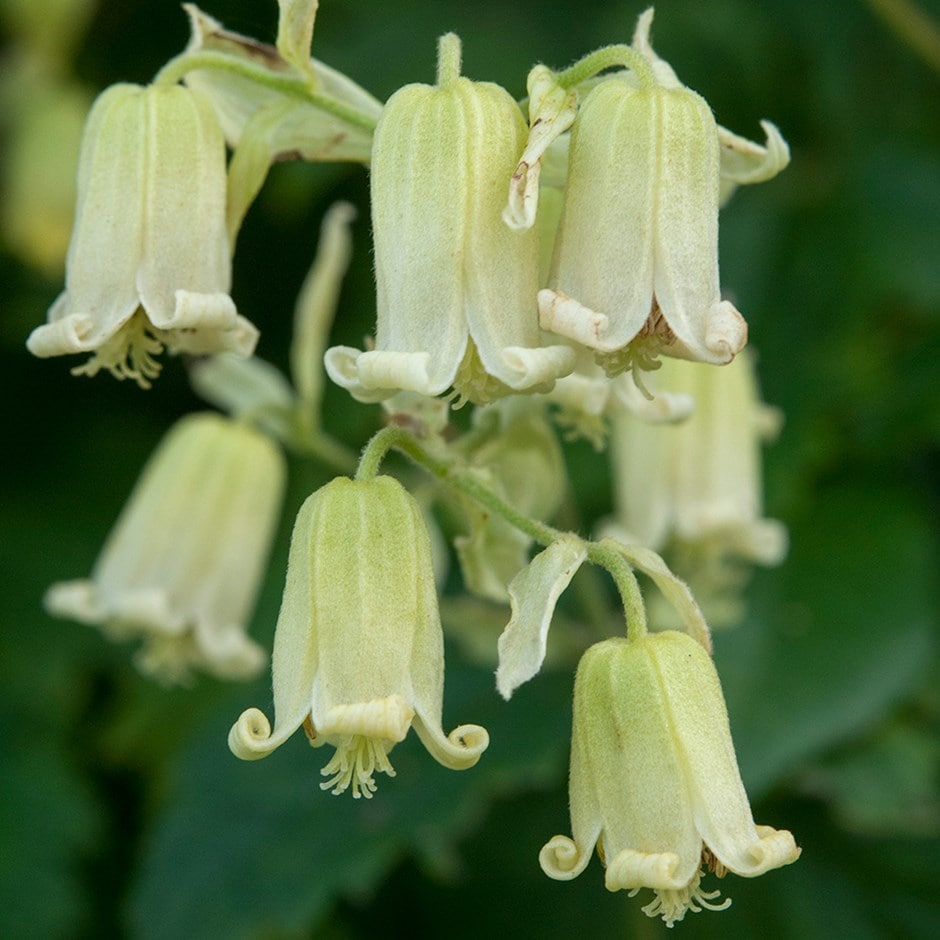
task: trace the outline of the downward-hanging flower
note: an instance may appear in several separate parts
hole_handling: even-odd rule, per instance
[[[649,8],[639,19],[632,47],[649,61],[653,75],[640,80],[635,73],[618,73],[598,83],[583,101],[571,135],[565,202],[549,285],[538,294],[542,326],[592,349],[609,374],[650,368],[660,354],[718,364],[729,362],[747,341],[746,323],[731,302],[721,299],[717,256],[719,203],[727,200],[736,185],[769,180],[789,162],[789,148],[773,124],[763,122],[767,146],[750,143],[718,126],[706,101],[682,84],[669,64],[656,55],[648,39],[653,13]]]
[[[438,85],[406,85],[388,100],[376,130],[370,171],[378,314],[375,348],[365,352],[342,346],[327,351],[326,366],[331,378],[362,401],[378,401],[401,389],[433,396],[453,387],[462,398],[481,404],[513,392],[548,391],[556,378],[571,371],[576,354],[566,346],[542,347],[535,299],[538,286],[537,232],[511,230],[502,220],[506,187],[526,142],[527,128],[518,105],[505,90],[496,84],[473,82],[459,75],[459,39],[451,34],[442,38]]]
[[[258,333],[237,311],[229,295],[231,272],[229,243],[225,225],[226,189],[225,147],[220,126],[209,104],[200,95],[181,86],[117,84],[102,93],[92,109],[84,133],[79,165],[76,219],[66,263],[66,288],[49,310],[47,323],[33,330],[26,345],[39,358],[91,351],[92,358],[72,373],[93,375],[104,368],[119,378],[131,378],[146,389],[161,368],[155,357],[166,347],[172,351],[198,354],[230,351],[246,357],[253,351]]]
[[[768,566],[779,564],[787,551],[787,532],[779,521],[763,518],[763,488],[761,472],[761,442],[775,435],[781,423],[781,413],[760,400],[753,359],[746,350],[732,363],[718,370],[682,361],[664,362],[656,377],[656,390],[687,397],[695,402],[693,413],[681,423],[655,426],[629,415],[618,416],[614,423],[612,453],[618,517],[606,530],[626,543],[640,543],[658,551],[674,541],[686,545],[712,545],[716,551]]]
[[[446,767],[463,770],[474,765],[489,742],[485,728],[464,724],[447,735],[442,731],[443,643],[428,533],[417,502],[390,476],[360,481],[339,477],[309,497],[298,514],[293,533],[284,595],[275,635],[273,655],[275,730],[258,708],[246,709],[229,733],[229,746],[235,755],[249,761],[267,756],[302,725],[313,747],[330,744],[336,752],[321,772],[330,779],[320,785],[336,794],[351,788],[354,796],[370,797],[376,788],[374,773],[395,774],[387,755],[412,726],[433,757]]]
[[[263,667],[266,655],[246,634],[279,512],[286,474],[284,457],[269,439],[251,428],[210,413],[187,416],[171,429],[151,458],[103,549],[89,579],[58,583],[49,589],[44,602],[49,613],[100,626],[113,639],[140,638],[144,645],[136,660],[141,670],[167,682],[185,680],[193,668],[224,678],[246,678]]]
[[[632,640],[615,638],[594,645],[583,656],[575,680],[570,780],[570,805],[573,838],[557,835],[543,847],[539,860],[546,875],[568,881],[583,872],[595,847],[606,868],[605,884],[610,891],[654,889],[655,899],[643,909],[650,917],[661,916],[669,927],[692,911],[725,909],[731,902],[715,903],[719,892],[702,890],[703,867],[721,877],[728,871],[750,878],[795,861],[801,853],[789,832],[755,825],[737,766],[719,679],[707,652],[686,634],[669,631]]]
[[[718,263],[719,144],[717,127],[706,101],[686,87],[642,86],[632,76],[615,76],[602,81],[586,97],[573,127],[563,214],[556,241],[550,287],[538,293],[542,327],[594,349],[611,375],[636,366],[645,367],[660,353],[715,363],[727,363],[746,343],[746,323],[732,304],[720,298]]]

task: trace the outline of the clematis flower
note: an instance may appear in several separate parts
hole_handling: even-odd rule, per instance
[[[452,386],[463,399],[482,404],[515,392],[546,391],[574,366],[574,351],[566,346],[542,346],[535,301],[538,285],[538,233],[512,230],[501,220],[507,185],[525,145],[527,129],[519,107],[506,91],[495,84],[473,82],[459,75],[459,62],[444,68],[459,49],[455,35],[442,38],[441,74],[437,86],[411,84],[391,96],[376,129],[371,168],[371,193],[378,309],[375,348],[365,352],[348,347],[333,347],[324,359],[329,376],[361,401],[379,401],[402,389],[434,397]]]
[[[589,347],[609,374],[650,369],[660,355],[720,364],[728,362],[747,342],[747,325],[732,303],[721,299],[717,255],[719,205],[725,203],[736,186],[769,180],[789,164],[789,148],[773,123],[761,122],[768,142],[762,147],[717,126],[706,101],[682,84],[669,64],[657,56],[648,39],[654,11],[647,9],[639,18],[632,46],[651,63],[654,82],[643,85],[630,73],[619,73],[599,82],[588,94],[575,121],[571,137],[565,205],[549,285],[538,294],[542,327]]]
[[[787,553],[787,529],[780,521],[763,517],[763,483],[761,469],[761,444],[776,437],[782,419],[779,410],[764,404],[760,399],[752,356],[746,350],[732,363],[719,369],[676,360],[664,360],[657,376],[657,387],[695,401],[695,410],[684,422],[671,426],[654,426],[625,414],[614,419],[611,438],[617,515],[603,525],[603,531],[624,542],[641,544],[667,553],[674,570],[691,585],[713,627],[730,626],[740,621],[744,613],[743,590],[753,565],[772,566],[780,564]],[[659,626],[671,626],[669,611],[656,607],[654,619]]]
[[[267,656],[247,635],[246,629],[260,585],[280,507],[286,474],[285,458],[269,439],[248,427],[208,412],[185,417],[171,429],[151,458],[96,562],[91,578],[54,584],[45,595],[45,606],[51,614],[98,626],[112,639],[141,638],[144,645],[136,660],[141,670],[167,682],[184,681],[195,667],[222,678],[246,678],[259,672]]]
[[[416,501],[390,476],[364,481],[337,478],[307,499],[298,514],[293,533],[284,596],[275,634],[273,664],[275,726],[273,732],[266,716],[255,707],[244,711],[229,733],[229,747],[240,759],[253,760],[268,756],[302,725],[313,747],[330,744],[336,751],[321,773],[328,778],[320,787],[338,794],[351,787],[354,797],[370,797],[376,788],[374,773],[395,774],[387,755],[412,726],[433,757],[446,767],[463,770],[474,765],[489,743],[485,728],[464,724],[447,735],[442,731],[443,644],[428,534]]]
[[[198,354],[226,351],[249,356],[257,340],[257,330],[237,312],[229,294],[231,272],[229,244],[225,226],[226,186],[224,140],[213,110],[201,96],[181,86],[117,84],[96,99],[84,131],[79,165],[76,219],[66,263],[66,288],[49,310],[47,323],[32,331],[26,346],[40,358],[83,352],[93,352],[92,358],[72,373],[94,375],[103,368],[146,389],[161,367],[155,358],[163,349]]]
[[[542,848],[539,861],[547,876],[568,881],[583,872],[595,847],[606,868],[605,884],[609,891],[653,889],[656,898],[642,910],[652,917],[661,916],[669,927],[690,911],[725,909],[731,902],[716,903],[719,892],[702,890],[703,866],[721,877],[728,871],[750,878],[795,861],[801,854],[790,832],[755,825],[737,766],[719,681],[710,657],[698,643],[683,633],[668,631],[631,641],[619,637],[596,644],[585,653],[576,674],[570,776],[570,804],[573,838],[557,835]]]
[[[541,324],[547,330],[570,338],[595,351],[611,375],[633,368],[648,368],[657,355],[664,354],[714,363],[727,363],[746,343],[747,325],[732,304],[720,298],[717,254],[719,185],[719,147],[717,127],[706,101],[689,89],[655,84],[643,88],[631,77],[618,75],[602,81],[587,95],[573,127],[569,158],[569,174],[549,285],[538,293]]]

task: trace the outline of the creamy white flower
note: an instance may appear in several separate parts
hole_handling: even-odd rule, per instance
[[[545,391],[573,366],[574,352],[566,346],[542,347],[535,301],[538,284],[538,242],[536,230],[513,231],[502,220],[507,185],[526,142],[526,126],[518,105],[503,88],[450,74],[434,86],[414,84],[402,88],[388,100],[376,130],[371,169],[371,190],[378,311],[375,348],[365,352],[337,346],[327,352],[325,363],[330,377],[361,401],[378,401],[401,389],[435,396],[452,387],[465,399],[481,404],[514,392]]]
[[[610,891],[654,889],[655,899],[643,909],[650,916],[661,916],[669,927],[690,911],[725,909],[731,901],[715,904],[719,892],[702,890],[703,866],[721,876],[728,871],[750,878],[795,861],[801,853],[789,832],[755,825],[737,766],[719,679],[709,656],[699,644],[685,634],[670,631],[633,640],[611,639],[590,647],[580,663],[575,681],[570,780],[572,838],[557,835],[543,847],[539,860],[546,875],[568,881],[585,870],[595,846],[606,868],[605,884]]]
[[[597,352],[609,374],[647,367],[660,353],[714,363],[726,363],[746,344],[747,326],[734,306],[720,297],[718,266],[719,143],[717,127],[707,103],[690,89],[656,84],[643,88],[631,77],[618,75],[602,81],[589,93],[581,107],[572,132],[564,210],[557,237],[549,287],[538,292],[541,325]]]
[[[26,345],[35,356],[47,357],[92,351],[92,359],[73,373],[93,375],[104,368],[119,378],[132,378],[146,389],[161,367],[154,357],[164,349],[197,354],[228,351],[250,356],[257,340],[256,328],[238,314],[229,295],[231,264],[225,225],[226,187],[224,142],[218,122],[205,99],[182,86],[140,86],[120,84],[107,89],[95,102],[84,131],[78,174],[76,220],[67,257],[65,290],[49,310],[48,323],[33,330]]]
[[[418,504],[393,477],[379,477],[365,482],[339,477],[309,497],[298,514],[293,533],[285,589],[274,641],[273,662],[275,728],[258,708],[247,709],[231,729],[228,744],[235,755],[248,761],[265,757],[302,726],[314,748],[329,743],[336,751],[321,773],[330,778],[320,786],[337,794],[351,788],[354,796],[370,797],[376,788],[374,773],[395,774],[387,755],[412,726],[434,758],[452,770],[473,767],[489,742],[485,728],[464,724],[447,735],[442,731],[443,642],[428,535]]]
[[[656,387],[695,401],[694,411],[683,423],[655,426],[625,414],[614,419],[612,435],[616,518],[606,529],[624,541],[638,543],[658,550],[673,542],[711,545],[738,558],[766,565],[779,564],[787,550],[787,532],[781,522],[763,518],[763,484],[761,472],[761,441],[775,434],[781,421],[780,412],[761,403],[752,357],[745,354],[719,370],[688,362],[664,360],[655,380]]]
[[[58,583],[48,590],[44,603],[51,614],[98,626],[114,639],[139,638],[144,642],[137,661],[142,670],[166,681],[184,680],[194,668],[225,678],[243,678],[255,674],[267,660],[263,650],[245,634],[264,571],[280,507],[286,475],[285,459],[269,439],[248,427],[206,412],[184,418],[168,433],[148,463],[96,563],[90,579]]]

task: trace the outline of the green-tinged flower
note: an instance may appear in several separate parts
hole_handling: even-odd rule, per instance
[[[286,469],[282,454],[267,438],[248,427],[207,412],[185,417],[169,432],[148,463],[98,559],[90,579],[55,584],[46,593],[45,604],[50,614],[100,626],[113,639],[140,638],[144,645],[136,660],[142,670],[166,681],[181,681],[195,668],[223,678],[246,678],[261,669],[267,657],[245,633],[263,575],[283,493]]]
[[[229,733],[229,746],[235,755],[248,761],[266,756],[303,725],[312,746],[332,745],[336,752],[321,772],[329,779],[320,786],[338,794],[351,787],[354,796],[370,797],[376,788],[374,773],[395,774],[387,755],[412,726],[435,760],[455,770],[473,766],[489,742],[485,728],[464,724],[447,735],[442,731],[443,641],[428,536],[417,502],[390,476],[361,481],[339,477],[309,497],[300,510],[294,528],[283,600],[276,630],[273,654],[275,729],[257,708],[246,709]]]
[[[649,369],[660,355],[718,363],[727,363],[746,344],[747,325],[732,303],[721,299],[717,256],[719,204],[726,202],[736,186],[769,180],[789,163],[789,147],[773,124],[763,121],[766,146],[743,139],[717,125],[705,100],[682,84],[669,64],[655,54],[648,38],[654,11],[647,9],[638,20],[632,47],[650,62],[654,82],[642,85],[632,73],[619,73],[597,83],[588,94],[575,122],[569,150],[565,206],[549,284],[539,295],[541,324],[548,330],[570,338],[593,350],[608,374]]]
[[[388,100],[376,130],[371,169],[371,188],[378,312],[375,348],[365,352],[337,346],[327,352],[326,365],[331,378],[362,401],[378,401],[402,389],[435,396],[453,387],[463,400],[484,403],[513,392],[546,391],[573,367],[574,351],[565,346],[542,347],[535,301],[538,285],[538,238],[535,230],[513,231],[502,220],[507,185],[527,140],[526,124],[517,104],[502,87],[458,77],[457,38],[443,38],[439,85],[412,84],[401,89]]]
[[[229,294],[231,267],[225,224],[226,189],[225,149],[221,131],[210,106],[202,97],[180,86],[118,84],[98,97],[86,124],[79,163],[76,220],[66,262],[66,288],[49,310],[48,323],[33,330],[26,345],[39,358],[92,351],[93,357],[73,373],[93,375],[104,368],[119,378],[133,378],[145,389],[161,368],[155,357],[164,349],[198,354],[229,351],[250,356],[258,337],[255,328],[237,313]]]
[[[716,122],[706,102],[691,89],[658,84],[642,87],[630,76],[618,75],[602,81],[586,97],[573,127],[565,201],[548,288],[538,292],[541,326],[594,350],[609,373],[648,368],[662,354],[716,363],[728,362],[745,345],[748,328],[733,304],[720,298],[718,267],[719,144]]]
[[[584,871],[595,845],[606,868],[605,883],[609,891],[628,890],[632,896],[644,888],[652,888],[656,898],[642,910],[652,917],[661,916],[669,927],[690,911],[725,909],[731,901],[716,903],[719,892],[702,890],[703,867],[721,877],[728,871],[750,878],[795,861],[801,854],[790,832],[755,825],[737,766],[721,689],[712,661],[703,648],[685,634],[670,631],[631,641],[620,638],[603,641],[586,651],[576,674],[570,776],[570,806],[573,838],[557,835],[540,850],[540,864],[549,877],[568,881]]]
[[[696,404],[690,417],[680,424],[653,426],[626,414],[615,419],[613,434],[613,457],[617,515],[611,531],[624,541],[637,542],[658,550],[672,543],[711,545],[718,551],[762,565],[778,565],[786,553],[787,532],[780,522],[763,518],[761,441],[776,433],[781,419],[778,411],[760,402],[752,356],[742,355],[720,370],[682,361],[666,361],[657,376],[657,387],[691,398]]]

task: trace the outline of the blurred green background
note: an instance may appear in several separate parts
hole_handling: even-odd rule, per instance
[[[0,93],[3,167],[0,341],[4,451],[0,492],[0,933],[1,937],[268,938],[391,936],[660,936],[666,929],[638,912],[642,901],[606,893],[597,861],[575,883],[552,883],[538,870],[537,853],[549,836],[568,831],[565,783],[571,673],[544,673],[504,705],[494,692],[491,671],[449,647],[444,723],[470,720],[489,727],[493,745],[475,770],[459,775],[438,768],[412,737],[394,751],[397,773],[368,804],[319,792],[321,755],[294,739],[263,763],[241,764],[225,748],[226,729],[247,705],[270,706],[270,679],[236,687],[201,678],[191,689],[162,690],[135,673],[128,648],[111,645],[93,630],[47,618],[39,600],[51,581],[86,575],[148,452],[173,420],[199,405],[179,363],[170,362],[150,393],[109,378],[70,379],[65,360],[32,360],[23,343],[61,288],[62,200],[84,104],[111,81],[145,81],[187,42],[186,18],[171,0],[2,0],[4,39]],[[935,937],[940,929],[940,690],[937,683],[937,516],[940,484],[940,61],[922,58],[864,1],[665,0],[657,6],[653,41],[687,84],[704,95],[725,127],[755,138],[761,117],[777,122],[794,151],[791,168],[770,184],[741,190],[722,215],[721,278],[749,322],[766,399],[787,414],[782,438],[766,455],[768,513],[790,525],[792,549],[783,568],[754,578],[747,623],[715,640],[740,761],[758,821],[793,830],[804,851],[798,864],[750,882],[730,876],[721,886],[735,901],[727,913],[690,915],[674,930],[690,937],[830,938]],[[322,0],[313,50],[383,99],[404,82],[432,80],[437,35],[455,29],[464,39],[465,74],[499,82],[521,97],[530,64],[564,65],[601,44],[629,40],[640,4],[592,0],[579,3]],[[343,295],[336,339],[357,344],[374,318],[365,172],[353,166],[277,165],[238,242],[233,293],[241,312],[262,327],[260,355],[285,367],[292,303],[314,251],[322,210],[340,196],[360,207],[356,256]],[[297,463],[276,553],[252,630],[263,643],[273,635],[293,511],[326,474]],[[274,0],[207,0],[207,10],[232,29],[271,41],[278,17]],[[609,512],[609,483],[602,459],[580,444],[568,450],[586,519]],[[356,448],[378,424],[378,412],[329,389],[326,425]],[[940,3],[919,5],[940,30]]]

